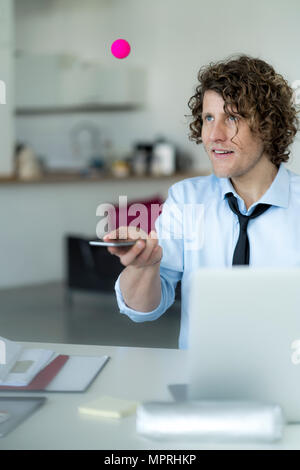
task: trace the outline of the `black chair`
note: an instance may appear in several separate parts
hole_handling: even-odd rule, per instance
[[[65,241],[65,256],[66,278],[66,301],[69,308],[72,304],[72,293],[77,291],[86,292],[99,292],[111,294],[115,293],[114,287],[118,276],[124,268],[118,257],[110,254],[106,247],[89,246],[89,241],[96,237],[86,238],[73,235],[67,235]],[[179,282],[176,289],[176,300],[180,300],[181,295]]]
[[[120,262],[118,257],[110,255],[106,247],[97,247],[89,245],[89,241],[95,237],[87,238],[83,238],[78,236],[68,235],[66,238],[66,258],[65,262],[66,268],[66,277],[67,299],[70,306],[72,298],[72,292],[77,291],[85,291],[113,293],[116,279],[124,267]]]

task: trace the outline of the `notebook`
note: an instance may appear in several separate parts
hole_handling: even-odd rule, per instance
[[[4,381],[9,374],[10,370],[17,360],[21,354],[23,348],[19,344],[2,337],[0,337],[0,385]]]
[[[26,391],[57,392],[85,392],[95,379],[108,360],[109,356],[73,356],[59,355],[38,374],[28,386],[24,387],[20,386],[16,387],[12,387],[0,386],[0,391],[18,391],[22,392]]]
[[[5,338],[0,337],[0,391],[32,391],[55,392],[84,392],[88,388],[109,359],[109,356],[76,356],[60,355],[51,350],[41,349],[27,349],[16,343]]]
[[[70,356],[62,355],[58,355],[54,360],[49,363],[46,367],[39,372],[27,386],[0,386],[0,390],[23,391],[43,391],[47,386],[53,379],[57,374],[66,362]]]
[[[40,371],[58,355],[53,350],[37,349],[24,348],[17,343],[2,337],[0,337],[0,385],[7,386],[27,386]]]
[[[49,384],[44,391],[49,392],[83,392],[87,390],[109,359],[109,356],[70,356],[68,360],[62,369]]]
[[[1,385],[6,386],[22,386],[24,387],[31,383],[38,373],[46,367],[57,355],[54,351],[49,350],[37,349],[24,349],[21,354],[11,368],[7,377],[2,381]]]

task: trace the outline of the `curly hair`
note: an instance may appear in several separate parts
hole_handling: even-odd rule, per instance
[[[241,55],[236,58],[230,58],[224,61],[213,63],[201,68],[198,74],[198,79],[200,83],[196,88],[195,94],[189,99],[188,105],[191,111],[193,120],[189,126],[191,132],[189,138],[198,144],[202,142],[201,135],[203,122],[202,117],[203,100],[205,91],[212,90],[221,95],[224,101],[223,111],[228,115],[239,115],[246,119],[253,134],[258,136],[262,139],[264,146],[264,152],[269,156],[271,161],[277,166],[282,162],[287,162],[290,154],[288,147],[293,141],[299,127],[299,121],[297,115],[299,111],[293,101],[293,90],[282,76],[275,72],[274,68],[262,60],[245,55]]]

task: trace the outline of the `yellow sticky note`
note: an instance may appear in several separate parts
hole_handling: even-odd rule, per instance
[[[79,412],[86,415],[103,417],[110,418],[119,418],[135,413],[137,407],[139,403],[134,401],[126,400],[112,397],[108,396],[101,396],[96,399],[84,405],[79,406]]]

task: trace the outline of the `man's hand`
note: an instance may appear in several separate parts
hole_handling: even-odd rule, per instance
[[[120,239],[125,241],[138,240],[134,246],[126,247],[106,247],[110,253],[119,257],[121,263],[125,266],[134,266],[138,268],[142,268],[154,265],[159,263],[162,257],[162,247],[158,243],[157,234],[155,230],[151,231],[149,235],[142,230],[135,227],[130,227],[122,226],[117,229],[106,234],[103,238],[106,241]]]

